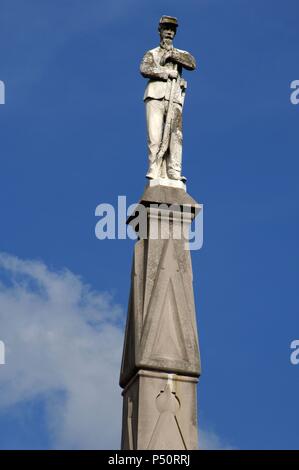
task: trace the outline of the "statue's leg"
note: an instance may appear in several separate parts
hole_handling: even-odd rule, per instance
[[[163,126],[165,109],[164,100],[148,99],[145,101],[146,110],[147,130],[148,148],[149,166],[148,171],[146,176],[149,178],[157,178],[159,175],[160,168],[156,161],[156,157],[161,143],[163,131]]]
[[[167,160],[167,173],[169,178],[181,180],[182,158],[182,142],[183,138],[182,129],[182,107],[179,103],[174,103],[173,113],[173,117],[171,130],[169,150],[169,156]]]

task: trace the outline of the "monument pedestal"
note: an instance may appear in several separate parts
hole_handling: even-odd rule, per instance
[[[187,450],[198,449],[196,398],[196,386],[198,379],[193,377],[140,369],[127,385],[123,392],[124,401],[123,410],[122,449],[147,450]]]
[[[200,372],[200,364],[193,292],[191,259],[188,244],[188,232],[190,224],[201,208],[182,188],[151,185],[147,187],[135,212],[128,220],[138,231],[140,238],[135,244],[131,283],[131,289],[120,378],[120,384],[124,389],[122,441],[122,449],[134,449],[176,450],[197,449],[196,386]],[[144,210],[146,215],[136,225],[136,217]],[[141,228],[141,221],[147,225]]]

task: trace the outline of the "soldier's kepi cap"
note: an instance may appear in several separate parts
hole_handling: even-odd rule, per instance
[[[165,15],[160,18],[159,25],[174,25],[172,26],[178,27],[178,22],[176,17],[166,16]]]

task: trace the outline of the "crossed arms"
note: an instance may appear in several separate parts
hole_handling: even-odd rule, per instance
[[[167,80],[169,76],[173,76],[173,70],[168,69],[164,66],[167,61],[171,61],[188,70],[194,70],[196,67],[196,63],[194,57],[189,53],[184,51],[180,51],[176,49],[172,49],[165,52],[161,60],[161,64],[157,64],[151,51],[147,52],[144,57],[141,63],[140,68],[141,75],[145,78],[154,79]]]

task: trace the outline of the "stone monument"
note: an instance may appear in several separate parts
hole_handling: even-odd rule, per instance
[[[147,449],[152,450],[183,450],[198,449],[196,385],[201,371],[199,353],[194,301],[191,259],[188,241],[188,228],[202,207],[186,191],[186,178],[181,175],[182,159],[182,113],[187,83],[182,77],[182,69],[195,70],[195,61],[191,54],[173,47],[173,41],[178,25],[177,18],[164,15],[159,22],[160,46],[147,52],[142,60],[140,70],[142,75],[149,79],[144,96],[146,111],[149,168],[146,176],[149,181],[135,211],[128,220],[138,234],[138,240],[135,245],[131,278],[131,287],[120,377],[120,384],[123,389],[122,449],[129,450]],[[143,225],[137,217],[144,212]]]

